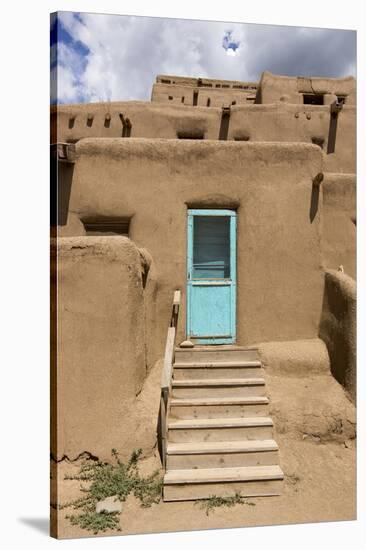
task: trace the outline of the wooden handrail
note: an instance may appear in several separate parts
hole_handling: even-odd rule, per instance
[[[174,326],[168,328],[168,332],[167,337],[165,351],[163,369],[161,383],[161,387],[162,391],[165,390],[169,390],[171,382],[172,370],[173,361],[174,355],[174,347],[175,341],[176,329]]]
[[[180,290],[176,290],[174,293],[171,318],[167,334],[161,383],[161,392],[157,434],[158,436],[158,445],[162,463],[165,469],[166,463],[166,421],[168,406],[168,401],[171,388],[173,370],[175,341],[176,337],[178,323],[179,311],[181,299],[181,294]]]

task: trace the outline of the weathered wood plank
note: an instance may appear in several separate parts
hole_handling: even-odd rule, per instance
[[[161,384],[161,388],[169,388],[171,384],[172,373],[174,356],[174,347],[176,328],[174,327],[169,327],[167,337],[165,351],[164,362],[162,376]]]
[[[173,304],[174,306],[177,305],[179,306],[181,301],[181,292],[180,290],[176,290],[174,293]]]
[[[166,423],[166,406],[165,401],[163,396],[162,395],[160,402],[160,412],[159,410],[160,418],[160,442],[161,454],[162,464],[165,469],[166,466],[166,436],[167,432]]]

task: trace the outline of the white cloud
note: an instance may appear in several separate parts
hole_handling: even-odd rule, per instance
[[[56,69],[53,70],[51,74],[51,80],[56,81],[57,87],[57,96],[65,102],[74,102],[77,97],[77,87],[73,73],[71,70],[59,65],[56,74]]]
[[[271,70],[280,74],[301,74],[307,71],[323,72],[328,69],[336,72],[338,61],[340,74],[354,62],[352,43],[345,48],[343,42],[346,36],[339,31],[329,31],[318,29],[298,29],[290,27],[278,27],[158,18],[92,14],[82,14],[78,16],[70,12],[60,12],[60,21],[74,41],[72,47],[62,44],[59,50],[59,60],[64,70],[59,74],[59,99],[64,102],[77,101],[98,101],[138,99],[149,100],[152,86],[157,74],[170,74],[243,80],[258,80],[263,70]],[[229,34],[230,38],[227,49],[223,48],[223,38]],[[77,45],[84,45],[84,53]],[[337,55],[339,49],[342,53],[341,59]]]

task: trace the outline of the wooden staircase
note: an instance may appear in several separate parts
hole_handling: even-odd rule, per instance
[[[278,447],[273,438],[273,421],[267,416],[268,400],[265,394],[265,384],[261,362],[257,351],[226,346],[222,348],[202,347],[187,349],[176,348],[171,390],[167,405],[166,472],[164,478],[164,501],[203,499],[213,496],[231,496],[238,492],[243,496],[271,496],[280,494],[284,475],[279,465]]]

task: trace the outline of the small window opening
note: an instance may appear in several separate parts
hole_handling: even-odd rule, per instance
[[[182,96],[181,101],[181,103],[184,103],[185,97],[186,96]]]
[[[236,105],[236,101],[235,100],[231,102],[231,105]]]
[[[81,220],[84,226],[87,235],[92,236],[116,236],[120,235],[129,237],[129,232],[130,218],[110,217],[101,217],[99,218],[86,218]]]
[[[180,139],[204,139],[204,132],[199,130],[188,131],[182,130],[184,131],[178,131],[177,134],[177,138]]]
[[[93,118],[95,118],[91,115],[88,115],[87,118],[87,126],[90,127],[91,127],[93,123]]]
[[[170,96],[169,94],[168,98],[169,100],[173,100],[173,96]]]
[[[71,129],[74,127],[75,121],[75,117],[70,117],[69,119],[68,128]]]
[[[221,84],[216,84],[215,86],[216,88],[220,88],[221,86]]]
[[[161,83],[168,84],[172,83],[171,82],[171,80],[165,79],[161,79]]]
[[[247,135],[238,135],[240,136],[235,136],[234,139],[236,141],[249,141],[250,139],[251,138]]]
[[[198,91],[194,91],[193,94],[193,106],[197,106],[198,100]]]
[[[230,85],[226,84],[222,84],[222,88],[230,88]]]
[[[303,97],[303,102],[304,104],[317,105],[323,105],[324,103],[324,95],[322,94],[304,94]]]
[[[314,137],[312,138],[311,139],[312,143],[319,146],[322,150],[323,148],[325,139],[318,137]]]
[[[209,97],[207,100],[207,107],[210,107],[211,103],[211,99]]]
[[[110,114],[106,114],[105,116],[104,125],[105,128],[109,128],[110,126],[111,120],[111,116]]]

